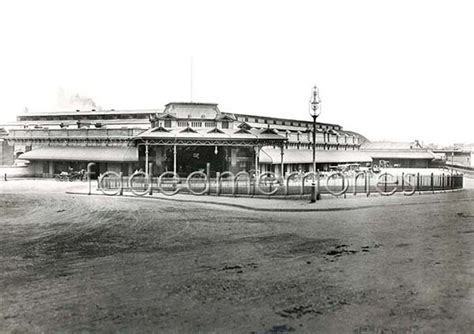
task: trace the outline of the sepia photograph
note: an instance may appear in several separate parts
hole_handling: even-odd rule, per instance
[[[21,0],[0,3],[0,333],[236,333],[259,334],[315,333],[474,333],[474,2],[460,0],[338,1],[97,0],[93,1]]]

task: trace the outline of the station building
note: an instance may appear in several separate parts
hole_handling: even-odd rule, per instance
[[[165,171],[174,171],[183,176],[197,170],[204,170],[210,165],[211,176],[217,172],[230,171],[235,173],[241,171],[272,171],[279,174],[297,171],[307,172],[312,170],[312,120],[302,120],[222,112],[215,103],[202,103],[185,102],[168,104],[162,109],[130,110],[82,110],[59,112],[33,113],[29,112],[19,115],[16,122],[5,125],[7,132],[1,138],[7,143],[14,158],[29,161],[30,175],[50,177],[69,168],[82,169],[90,162],[95,162],[96,174],[110,170],[129,175],[140,169],[157,175]],[[327,170],[334,165],[349,163],[369,164],[373,161],[372,157],[360,147],[369,140],[359,133],[343,129],[342,125],[318,122],[316,133],[316,158],[318,170]]]

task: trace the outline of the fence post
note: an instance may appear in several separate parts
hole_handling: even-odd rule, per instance
[[[430,180],[432,193],[434,193],[434,173],[431,173],[431,175]]]
[[[220,196],[220,172],[216,172],[216,195],[219,196]]]
[[[443,191],[445,187],[445,175],[446,174],[442,173],[442,187]]]
[[[252,183],[252,192],[251,197],[254,197],[256,193],[256,186],[257,174],[255,171],[255,175],[253,179],[253,183],[251,179],[248,181]]]
[[[417,186],[416,186],[419,192],[419,195],[421,195],[420,182],[420,173],[417,173]]]
[[[371,174],[369,173],[367,173],[366,176],[366,196],[369,197],[370,193],[370,178]]]
[[[212,194],[211,193],[211,183],[210,179],[211,175],[211,165],[208,161],[208,163],[206,163],[207,182],[208,189],[207,194],[208,195]]]
[[[123,174],[121,171],[120,173],[119,176],[120,174],[121,185],[119,195],[122,196],[123,194]]]
[[[4,176],[4,181],[7,181],[7,173],[5,173]]]
[[[148,175],[149,189],[150,189],[149,191],[149,195],[153,195],[153,179],[151,174]]]
[[[402,172],[402,176],[401,187],[401,191],[404,192],[404,175],[405,177],[404,172]]]
[[[345,178],[343,178],[342,181],[342,189],[345,189]],[[343,197],[345,200],[346,198],[346,192],[344,192]]]

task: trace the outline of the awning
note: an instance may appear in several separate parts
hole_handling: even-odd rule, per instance
[[[433,160],[436,156],[432,153],[428,151],[423,151],[411,150],[413,151],[405,150],[377,150],[379,151],[373,150],[363,150],[363,152],[373,158],[382,159],[424,159]]]
[[[333,150],[329,151],[316,151],[316,163],[349,163],[372,162],[372,158],[365,153],[358,151]],[[285,164],[308,163],[312,163],[312,149],[284,149],[283,161]],[[259,155],[260,163],[275,164],[281,164],[281,149],[271,148],[262,148]]]
[[[69,147],[41,147],[25,153],[19,156],[18,159],[29,160],[57,160],[78,161],[101,162],[133,162],[138,161],[138,149],[134,147]]]

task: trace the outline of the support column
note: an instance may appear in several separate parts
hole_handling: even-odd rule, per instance
[[[234,147],[231,147],[230,150],[230,171],[234,173],[237,173],[239,170],[238,171],[237,153],[238,148]]]
[[[260,171],[259,164],[259,153],[261,148],[259,146],[255,146],[254,148],[255,154],[255,176],[259,175]]]
[[[149,162],[149,151],[148,142],[146,142],[145,145],[145,172],[148,176]]]
[[[49,161],[49,177],[53,177],[54,175],[54,161]]]
[[[154,147],[155,151],[154,159],[154,164],[156,167],[157,173],[160,174],[162,173],[164,169],[163,166],[163,161],[165,154],[164,147],[162,146],[156,146]]]
[[[173,171],[176,175],[177,169],[176,171],[177,167],[177,148],[175,144],[173,147]]]

